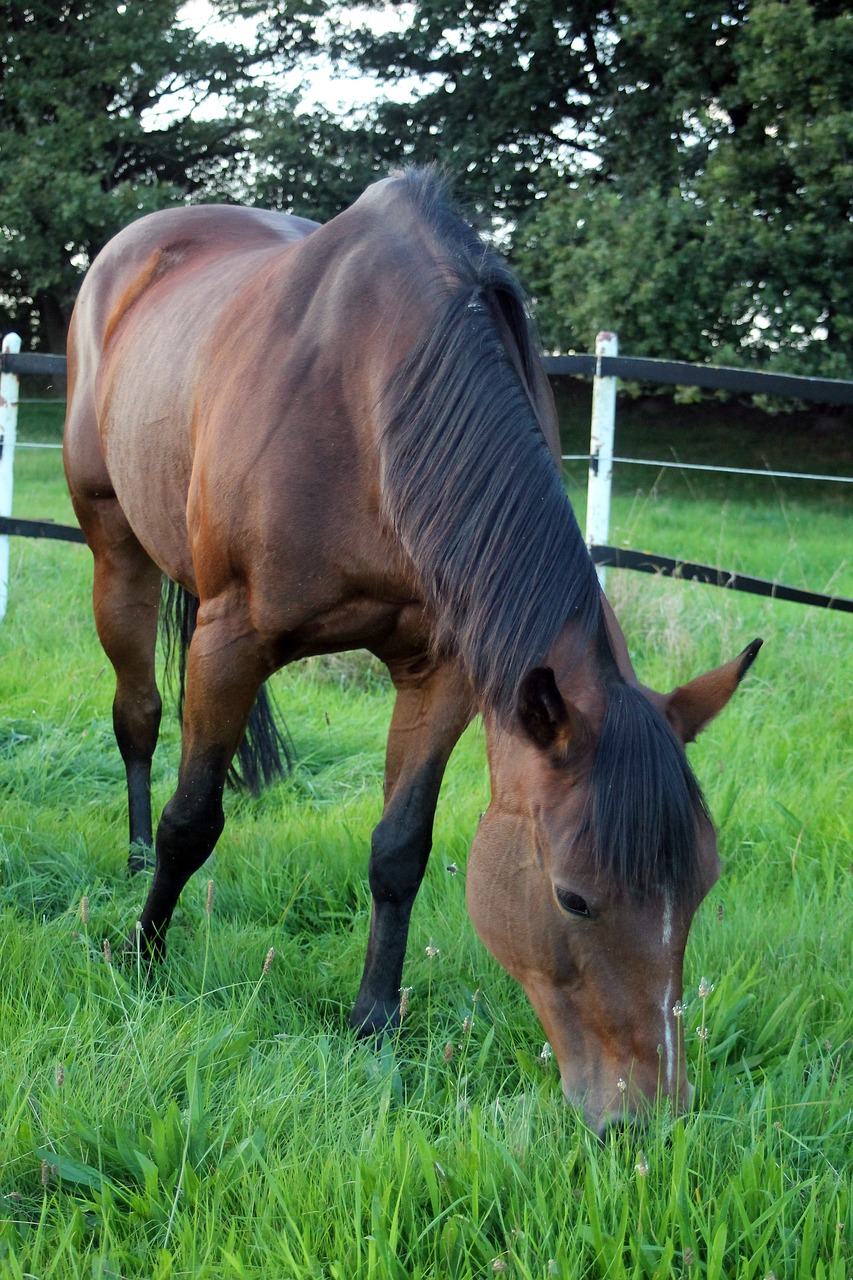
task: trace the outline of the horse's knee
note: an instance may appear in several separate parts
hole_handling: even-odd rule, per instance
[[[113,720],[114,732],[121,756],[126,765],[137,761],[150,762],[157,744],[162,712],[162,702],[156,686],[151,693],[131,700],[122,698],[117,694],[113,706]]]
[[[411,901],[417,892],[423,877],[431,846],[431,830],[422,824],[384,817],[373,831],[369,869],[369,883],[374,900],[400,904]]]

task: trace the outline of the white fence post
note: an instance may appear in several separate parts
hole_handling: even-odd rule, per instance
[[[588,546],[608,544],[615,427],[616,376],[601,376],[601,357],[615,357],[618,353],[618,340],[615,334],[601,331],[597,336],[595,345],[596,369],[593,386],[586,528],[586,541]],[[603,567],[598,567],[599,584],[604,588],[606,575]]]
[[[0,376],[0,516],[9,517],[12,512],[14,454],[16,441],[19,392],[19,380],[16,374],[3,372]],[[5,615],[8,599],[8,590],[10,547],[9,535],[0,535],[0,622]],[[18,354],[21,348],[21,338],[13,332],[4,337],[1,351],[5,354]]]

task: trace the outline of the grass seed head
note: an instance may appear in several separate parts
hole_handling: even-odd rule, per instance
[[[89,900],[87,895],[82,895],[80,903],[80,916],[83,926],[88,925],[89,921]]]
[[[103,944],[104,957],[107,964],[112,965],[112,954],[109,939],[105,938]]]
[[[275,948],[270,947],[265,958],[262,970],[262,977],[267,975],[269,973],[275,954]],[[210,884],[212,887],[212,880]]]
[[[207,883],[207,891],[205,911],[209,918],[212,914],[214,895],[214,882],[211,878]]]

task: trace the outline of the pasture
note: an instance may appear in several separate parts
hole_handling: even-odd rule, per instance
[[[596,1140],[562,1099],[556,1069],[524,994],[487,954],[467,921],[464,899],[466,850],[488,795],[482,732],[475,723],[455,751],[441,795],[431,864],[415,909],[404,982],[411,990],[402,1032],[377,1050],[356,1042],[345,1024],[361,970],[369,907],[366,869],[370,829],[380,813],[383,746],[392,702],[382,670],[362,654],[310,660],[273,681],[299,758],[291,778],[257,800],[228,795],[228,825],[211,860],[185,890],[170,932],[168,959],[153,982],[111,961],[139,912],[145,888],[126,879],[125,782],[111,727],[112,682],[90,614],[91,559],[85,547],[15,539],[8,614],[0,633],[0,1273],[11,1277],[380,1278],[651,1276],[847,1279],[853,1270],[851,1027],[853,647],[849,616],[611,571],[608,588],[642,680],[667,689],[765,637],[765,648],[730,706],[690,752],[719,830],[724,873],[694,921],[685,966],[685,1029],[696,1107],[683,1119],[661,1113],[649,1130]],[[612,539],[853,596],[849,493],[843,488],[618,470]],[[780,441],[772,432],[730,443],[739,410],[704,411],[695,441],[676,439],[663,404],[659,421],[629,415],[618,452],[630,452],[631,433],[692,458],[851,471],[834,436]],[[58,453],[21,451],[16,468],[16,513],[71,522]],[[170,717],[155,760],[155,810],[174,787],[178,737]],[[23,414],[18,438],[59,441],[59,414],[35,407]],[[586,447],[581,413],[567,403],[568,451]],[[583,521],[582,467],[569,468],[570,494]]]

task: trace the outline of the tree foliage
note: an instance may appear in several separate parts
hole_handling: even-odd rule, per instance
[[[388,168],[378,151],[375,135],[370,127],[357,121],[343,121],[325,108],[315,107],[309,112],[297,109],[293,101],[272,103],[259,115],[251,139],[251,176],[238,193],[243,200],[265,207],[291,212],[322,222],[328,220],[347,207],[373,182],[387,175]]]
[[[4,137],[0,157],[0,292],[7,300],[7,317],[29,336],[38,331],[44,345],[61,350],[70,307],[84,266],[116,229],[137,215],[197,193],[224,190],[233,164],[240,162],[242,125],[236,115],[202,119],[192,109],[227,86],[238,102],[251,85],[251,65],[242,51],[224,43],[206,41],[176,22],[177,0],[80,1],[30,0],[24,4],[5,1],[0,6],[4,33],[0,45],[0,128]]]
[[[725,50],[726,78],[698,82],[689,96],[689,78],[674,56],[665,12],[660,27],[669,33],[656,53],[663,71],[627,97],[631,129],[616,129],[606,143],[602,168],[551,184],[548,195],[526,218],[518,238],[518,259],[537,295],[546,339],[558,346],[588,346],[599,328],[615,328],[631,352],[736,363],[773,361],[775,367],[828,376],[851,376],[853,365],[853,93],[849,73],[853,44],[853,16],[841,8],[794,0],[753,0],[747,17],[708,27]],[[635,165],[630,163],[635,141],[644,139],[643,118],[656,145],[652,154],[641,140]]]
[[[688,8],[671,0],[531,0],[472,0],[461,8],[444,0],[414,0],[410,20],[394,33],[376,38],[365,24],[353,33],[339,17],[337,52],[392,83],[408,76],[423,78],[412,103],[381,103],[374,114],[379,144],[390,157],[443,158],[460,174],[463,193],[487,211],[509,219],[515,258],[533,291],[544,336],[553,347],[589,347],[598,328],[616,328],[631,352],[687,358],[773,363],[807,372],[850,375],[853,314],[853,79],[850,75],[853,19],[847,0],[695,0]]]
[[[545,341],[556,348],[589,347],[598,328],[617,328],[626,351],[773,365],[849,377],[853,350],[853,15],[846,0],[652,0],[408,0],[380,0],[355,8],[342,0],[212,0],[221,16],[254,18],[258,35],[251,47],[194,32],[179,20],[179,0],[83,0],[78,4],[0,0],[6,35],[0,41],[0,306],[18,326],[58,349],[82,268],[117,227],[151,208],[178,201],[238,198],[326,219],[346,205],[375,177],[402,160],[441,161],[456,175],[461,196],[497,223],[532,291]],[[322,107],[300,108],[296,88],[282,89],[281,73],[322,52],[387,87],[368,110],[346,119]]]

